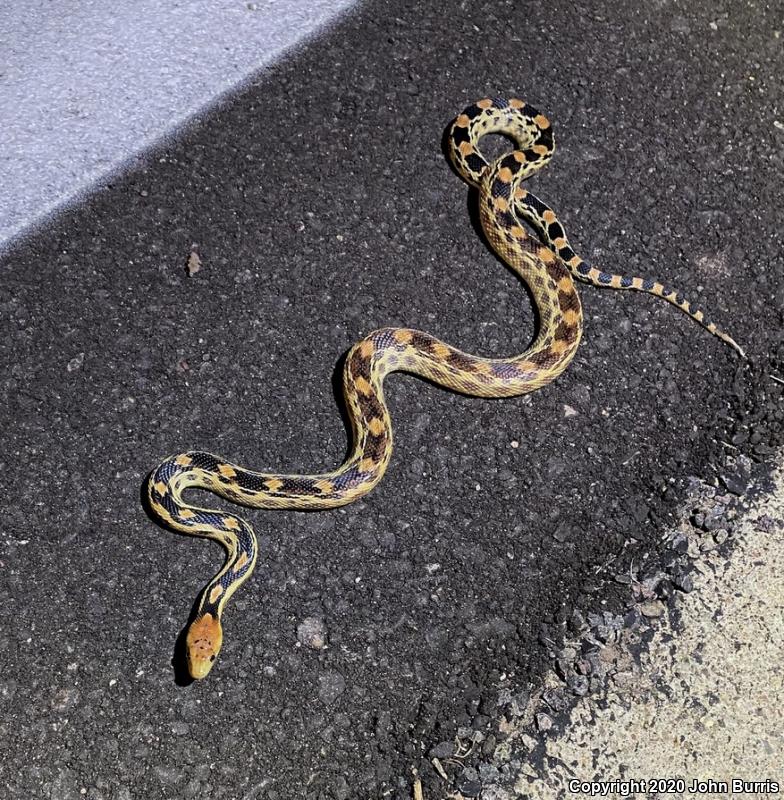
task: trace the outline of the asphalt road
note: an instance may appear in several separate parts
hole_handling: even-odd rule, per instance
[[[507,699],[536,685],[572,613],[620,608],[626,588],[614,576],[659,564],[666,531],[689,475],[713,476],[728,451],[762,459],[784,440],[779,383],[784,357],[782,334],[782,25],[780,7],[727,3],[580,6],[566,3],[520,5],[493,0],[479,4],[371,2],[239,92],[6,254],[0,264],[0,466],[2,525],[0,588],[0,730],[5,744],[0,783],[9,798],[409,798],[412,765],[421,769],[427,800],[447,792],[425,755],[466,728],[483,731],[490,752]],[[199,589],[221,561],[218,548],[160,530],[147,518],[139,499],[145,475],[167,454],[200,447],[259,469],[310,471],[340,462],[347,442],[335,395],[340,358],[355,340],[383,324],[421,327],[470,352],[501,355],[523,350],[534,330],[526,294],[487,250],[471,221],[469,192],[447,165],[440,143],[447,124],[466,104],[484,95],[521,96],[552,119],[560,148],[546,173],[532,182],[561,216],[579,253],[611,269],[659,276],[701,302],[750,353],[748,365],[677,311],[653,298],[584,287],[585,335],[575,361],[555,383],[525,399],[466,400],[405,376],[389,380],[388,395],[396,431],[396,454],[382,485],[363,502],[332,513],[247,513],[263,541],[259,567],[227,611],[225,649],[208,680],[184,686],[172,664],[174,644]],[[309,616],[324,620],[329,646],[317,651],[297,643],[297,627]],[[195,244],[203,267],[190,277],[184,267]]]

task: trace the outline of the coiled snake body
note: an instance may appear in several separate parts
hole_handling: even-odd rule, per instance
[[[371,333],[352,347],[346,359],[343,379],[345,401],[352,426],[353,448],[344,463],[331,472],[309,475],[258,473],[204,452],[189,452],[167,458],[154,470],[147,484],[150,509],[163,524],[182,533],[214,539],[222,544],[228,555],[222,568],[205,587],[186,637],[186,656],[192,678],[206,677],[222,644],[221,615],[228,599],[250,575],[257,559],[257,542],[250,524],[232,513],[186,505],[182,494],[189,488],[205,489],[237,504],[264,509],[325,509],[345,505],[367,494],[382,478],[392,455],[392,427],[382,388],[386,375],[396,371],[409,372],[469,396],[500,398],[526,394],[550,382],[566,368],[575,353],[582,334],[582,312],[573,277],[596,285],[645,291],[667,299],[742,354],[740,347],[677,292],[649,279],[612,274],[590,267],[574,253],[553,210],[521,186],[523,180],[549,162],[555,146],[549,120],[518,99],[484,99],[468,107],[453,123],[448,138],[451,161],[461,177],[478,191],[481,226],[492,248],[530,288],[540,321],[536,338],[525,352],[512,358],[485,358],[465,353],[424,332],[403,328],[384,328]],[[489,164],[478,149],[479,139],[494,132],[509,136],[519,148]],[[527,220],[539,234],[541,243],[529,238],[520,220]]]

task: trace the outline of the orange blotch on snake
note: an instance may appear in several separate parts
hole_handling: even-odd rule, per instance
[[[222,629],[219,619],[208,613],[196,619],[191,625],[186,636],[186,656],[189,673],[193,679],[202,679],[208,674],[220,650],[222,643]]]
[[[368,426],[369,429],[374,436],[379,436],[385,431],[386,427],[382,419],[375,417],[369,421]]]
[[[437,359],[444,360],[452,353],[452,349],[444,343],[436,341],[432,344],[431,351],[432,353]]]
[[[368,396],[373,393],[372,387],[368,381],[364,378],[360,376],[355,381],[355,386],[358,392],[364,396]]]
[[[216,584],[212,589],[209,594],[209,599],[210,603],[214,604],[223,593],[224,591],[222,584]]]
[[[368,473],[375,472],[378,465],[378,462],[372,458],[366,457],[361,459],[358,465],[359,472]]]
[[[218,470],[223,477],[231,479],[236,477],[236,472],[233,467],[228,464],[223,463],[218,465]]]
[[[497,174],[497,178],[504,183],[509,183],[512,179],[513,175],[511,170],[507,167],[502,167]]]
[[[550,123],[547,117],[541,114],[539,114],[534,118],[534,122],[540,129],[544,130],[550,127]]]
[[[249,563],[249,559],[246,553],[243,552],[239,557],[235,563],[232,568],[233,572],[237,573],[241,572],[244,567]]]

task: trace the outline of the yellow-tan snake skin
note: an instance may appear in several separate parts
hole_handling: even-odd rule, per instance
[[[518,99],[483,99],[467,108],[453,123],[448,138],[451,160],[458,174],[477,190],[481,225],[491,247],[530,288],[540,323],[535,340],[525,352],[512,358],[485,358],[462,352],[425,332],[402,328],[382,328],[353,345],[346,359],[343,380],[345,401],[352,427],[353,445],[347,460],[331,472],[310,475],[258,473],[204,452],[188,452],[165,459],[153,472],[147,484],[150,509],[161,523],[182,533],[214,539],[228,552],[223,567],[204,588],[186,638],[187,663],[192,678],[203,678],[210,670],[222,644],[221,616],[228,599],[251,574],[257,557],[257,542],[250,524],[232,513],[186,505],[182,496],[188,488],[205,489],[240,505],[266,509],[327,509],[351,503],[371,491],[383,476],[392,455],[392,429],[383,389],[385,376],[396,371],[408,372],[469,396],[499,398],[526,394],[550,382],[566,368],[575,353],[582,334],[582,311],[573,278],[604,286],[642,290],[660,296],[682,309],[712,333],[741,352],[740,347],[678,293],[653,280],[611,274],[588,266],[574,253],[553,210],[522,187],[522,181],[550,161],[554,148],[552,129],[547,118]],[[519,148],[489,164],[478,149],[479,139],[494,132],[509,136]],[[521,220],[531,223],[542,243],[527,235]]]

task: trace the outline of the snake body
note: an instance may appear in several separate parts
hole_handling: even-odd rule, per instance
[[[222,645],[221,615],[229,598],[250,576],[257,558],[257,542],[251,526],[236,514],[189,505],[182,498],[187,488],[202,488],[233,502],[257,509],[328,509],[351,503],[371,491],[384,475],[392,454],[392,426],[382,387],[388,373],[407,372],[468,396],[499,398],[526,394],[550,382],[564,370],[574,355],[582,334],[582,311],[573,278],[604,286],[642,290],[660,296],[682,309],[703,326],[742,353],[738,345],[674,290],[665,288],[660,282],[608,273],[585,264],[572,249],[553,210],[521,186],[522,181],[550,161],[555,146],[548,118],[518,99],[483,99],[469,107],[453,121],[448,138],[450,158],[459,176],[478,190],[480,223],[491,247],[529,287],[539,318],[537,335],[525,353],[509,358],[485,358],[465,353],[425,332],[406,328],[381,328],[353,345],[346,359],[343,378],[344,397],[352,429],[352,448],[345,462],[331,472],[307,475],[254,472],[206,452],[192,451],[166,458],[152,473],[148,482],[149,507],[160,522],[181,533],[214,539],[228,552],[222,568],[203,589],[186,637],[186,657],[192,678],[206,677]],[[515,142],[517,149],[489,164],[478,148],[479,139],[490,133],[505,134]],[[542,241],[536,241],[525,232],[521,220],[529,221]]]

